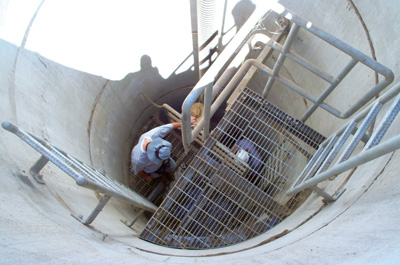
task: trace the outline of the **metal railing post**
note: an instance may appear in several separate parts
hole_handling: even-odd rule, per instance
[[[342,173],[350,169],[357,167],[370,161],[394,151],[400,148],[400,134],[394,137],[359,154],[331,168],[296,186],[289,190],[285,195],[290,196],[298,192],[316,185],[320,182],[324,181],[334,176]]]
[[[301,119],[301,121],[305,122],[314,112],[319,106],[331,93],[338,85],[344,78],[355,66],[358,62],[358,61],[353,58],[352,58],[350,62],[347,65],[339,74],[334,80],[334,82],[327,87],[323,93],[321,93],[317,100],[306,112]]]
[[[109,200],[110,200],[111,196],[105,195],[104,195],[99,202],[95,208],[88,217],[84,220],[82,215],[76,214],[71,214],[71,216],[72,216],[79,221],[84,224],[87,225],[91,224],[98,215],[102,210]]]
[[[40,174],[40,172],[49,161],[46,157],[42,155],[37,161],[30,169],[29,171],[35,180],[37,182],[40,184],[45,184],[45,182],[43,179],[43,175]]]
[[[105,175],[91,168],[75,159],[64,152],[51,145],[51,144],[36,137],[20,129],[15,125],[9,122],[3,122],[1,127],[13,133],[41,154],[43,155],[30,170],[33,175],[38,175],[41,169],[50,161],[57,166],[75,180],[78,185],[100,192],[108,196],[113,196],[128,202],[137,207],[153,212],[157,210],[156,206],[145,198],[121,184]]]
[[[278,74],[286,58],[286,53],[288,53],[300,28],[296,23],[294,23],[290,31],[283,47],[282,51],[279,56],[277,61],[274,66],[272,73],[272,74],[269,78],[265,87],[261,95],[265,98],[269,92],[275,80],[275,78]]]
[[[233,54],[245,44],[244,40],[248,37],[248,34],[253,28],[261,16],[265,12],[258,8],[257,8],[242,27],[229,44],[219,56],[218,58],[211,66],[208,70],[202,77],[193,89],[186,98],[182,105],[182,141],[185,152],[189,151],[188,145],[192,143],[194,137],[192,137],[191,122],[191,114],[190,116],[191,107],[205,90],[208,85],[213,86],[215,78],[218,74],[230,60]],[[201,128],[197,131],[199,132],[204,128]],[[197,124],[196,128],[200,126]]]
[[[210,84],[209,86],[207,86],[205,90],[204,101],[204,114],[203,118],[204,122],[203,135],[203,141],[206,141],[207,137],[208,139],[210,128],[210,122],[211,116],[210,112],[211,110],[212,94],[213,88]]]

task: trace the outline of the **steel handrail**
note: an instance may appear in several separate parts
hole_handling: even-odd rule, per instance
[[[195,86],[186,98],[182,105],[182,136],[183,146],[186,152],[189,150],[188,145],[191,144],[195,137],[192,137],[191,116],[191,107],[205,91],[204,114],[201,128],[197,129],[197,134],[205,128],[209,128],[211,103],[212,93],[214,80],[220,71],[230,62],[232,55],[244,45],[249,37],[248,34],[253,28],[259,19],[266,12],[263,12],[257,8],[231,41]],[[208,135],[208,130],[204,130],[203,135],[205,139]],[[195,128],[200,127],[198,124]]]
[[[384,117],[378,127],[376,127],[371,137],[363,149],[359,154],[350,157],[354,147],[349,145],[357,144],[360,138],[363,133],[362,129],[363,125],[358,129],[356,135],[342,154],[335,165],[330,168],[321,166],[317,173],[311,171],[310,166],[319,167],[314,161],[310,161],[307,166],[286,194],[290,196],[305,189],[313,187],[319,183],[338,175],[348,170],[359,166],[379,157],[394,151],[400,148],[400,136],[398,135],[391,138],[380,144],[380,142],[398,113],[400,109],[400,84],[399,82],[377,99],[369,104],[367,108],[360,112],[324,141],[320,146],[318,150],[329,149],[328,145],[332,140],[349,132],[358,122],[365,121],[366,126],[368,126],[368,116],[375,117],[384,104],[388,103],[389,100],[397,96],[392,105],[387,111]],[[342,145],[335,147],[332,160],[338,153]],[[315,154],[315,160],[320,155]],[[309,177],[304,178],[305,174]],[[320,158],[326,160],[323,156]],[[346,151],[348,147],[350,151]],[[367,129],[363,128],[364,132]]]
[[[47,142],[39,139],[21,129],[17,126],[9,122],[3,122],[2,127],[6,130],[14,134],[29,145],[47,159],[46,163],[41,163],[43,168],[47,162],[50,161],[66,173],[76,181],[77,185],[103,193],[108,196],[112,196],[130,203],[138,207],[153,212],[158,208],[151,202],[147,200],[147,199],[107,176],[87,166],[80,162],[61,151]]]
[[[273,81],[275,80],[280,82],[305,98],[314,103],[303,116],[302,121],[306,121],[318,107],[323,108],[336,117],[343,119],[349,118],[383,90],[393,81],[394,77],[393,72],[389,69],[361,52],[333,36],[312,25],[312,23],[296,15],[292,12],[280,6],[284,11],[275,8],[275,11],[294,23],[294,28],[290,34],[289,43],[284,45],[283,47],[271,41],[266,44],[272,48],[280,51],[281,53],[277,63],[272,71],[263,64],[263,72],[267,73],[270,77],[263,93],[263,97],[267,95]],[[317,99],[296,84],[279,75],[279,70],[286,56],[294,57],[299,64],[317,75],[325,81],[327,77],[326,73],[318,72],[313,65],[297,55],[290,52],[290,46],[295,35],[299,26],[315,35],[338,49],[352,57],[351,61],[347,64],[341,72],[320,95]],[[215,111],[220,105],[216,105],[217,99],[211,107],[211,99],[213,92],[213,88],[215,75],[227,60],[224,56],[220,62],[219,58],[206,74],[205,74],[185,100],[182,106],[182,135],[184,150],[188,150],[187,146],[191,143],[196,136],[203,130],[204,137],[208,136],[210,120]],[[359,62],[375,71],[383,75],[385,78],[369,91],[350,108],[342,112],[323,102],[343,79],[354,67]],[[203,118],[197,125],[192,132],[190,124],[190,108],[204,91],[205,95],[204,114]],[[221,93],[225,96],[231,92],[232,87],[228,85]],[[244,63],[238,72],[241,71],[240,75],[244,76],[243,69],[247,71],[248,66]],[[221,105],[223,101],[217,101]],[[224,55],[230,51],[225,51]],[[223,91],[230,90],[227,92]]]

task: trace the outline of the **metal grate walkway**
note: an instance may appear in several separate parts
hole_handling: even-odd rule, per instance
[[[230,109],[211,134],[182,176],[173,187],[140,236],[142,239],[167,247],[186,249],[206,249],[226,246],[238,243],[263,233],[281,221],[298,207],[304,198],[308,197],[308,191],[289,197],[284,194],[301,172],[325,137],[275,107],[259,95],[249,89],[245,88]],[[235,154],[235,146],[250,150],[250,160],[245,164]]]

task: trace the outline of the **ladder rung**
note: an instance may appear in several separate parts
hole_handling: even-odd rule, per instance
[[[329,153],[330,152],[337,141],[339,137],[335,135],[332,138],[329,142],[325,149],[317,160],[316,162],[307,174],[304,180],[306,180],[312,177],[317,171],[320,167],[323,162],[326,158]]]
[[[322,153],[325,148],[321,146],[320,147],[314,155],[306,166],[299,175],[295,182],[294,181],[293,187],[303,182],[304,179],[306,175],[315,163]]]
[[[323,172],[328,168],[335,158],[340,150],[347,140],[358,123],[353,120],[349,124],[339,139],[338,142],[329,154],[327,158],[325,160],[316,174],[322,173]]]
[[[339,164],[347,160],[351,155],[355,149],[357,145],[365,133],[372,122],[373,122],[380,110],[383,105],[381,102],[377,101],[367,115],[359,128],[353,138],[351,142],[344,151],[336,164]]]
[[[387,131],[389,127],[393,121],[400,110],[400,95],[398,95],[393,103],[388,110],[377,128],[372,135],[370,139],[365,146],[363,150],[367,150],[373,147],[379,143]]]

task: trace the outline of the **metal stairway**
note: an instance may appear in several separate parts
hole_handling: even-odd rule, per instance
[[[325,137],[277,108],[250,89],[246,87],[198,152],[189,166],[170,191],[141,234],[140,238],[167,247],[190,249],[204,249],[221,247],[238,243],[263,233],[278,223],[295,210],[308,195],[308,191],[288,197],[284,193],[305,166],[321,142],[325,140]],[[246,164],[237,158],[233,150],[234,146],[245,142],[251,149],[251,158]]]
[[[336,200],[345,190],[338,191],[332,196],[318,188],[317,184],[381,156],[400,148],[400,136],[393,137],[384,143],[379,144],[400,110],[400,95],[397,96],[386,112],[378,126],[374,129],[371,136],[366,136],[367,130],[375,120],[383,106],[391,99],[400,92],[400,82],[379,98],[373,102],[365,109],[353,118],[348,121],[345,125],[323,142],[314,156],[298,177],[291,189],[286,192],[288,196],[292,195],[307,188],[311,188],[320,195],[324,197],[328,202]],[[357,146],[361,141],[364,136],[369,138],[361,150],[355,155],[353,155]],[[351,138],[352,132],[354,134]],[[336,162],[332,165],[335,160]]]
[[[112,196],[127,202],[139,208],[153,213],[158,208],[154,204],[139,194],[107,175],[89,166],[70,155],[59,149],[50,143],[35,136],[27,132],[15,125],[9,122],[3,122],[2,127],[6,130],[14,134],[42,155],[33,166],[29,170],[34,179],[40,184],[44,185],[46,184],[40,172],[46,165],[49,161],[58,167],[75,180],[77,185],[94,191],[102,194],[97,205],[90,215],[85,220],[81,214],[71,214],[74,218],[86,225],[91,224],[107,203]]]
[[[265,232],[288,216],[311,191],[315,191],[329,201],[335,200],[338,196],[331,196],[315,185],[330,173],[349,169],[400,147],[400,137],[391,140],[387,143],[372,147],[375,143],[379,142],[389,121],[397,114],[396,110],[390,111],[387,118],[370,139],[362,156],[348,159],[360,141],[368,141],[369,136],[365,134],[371,123],[376,117],[382,105],[398,94],[398,86],[378,100],[376,104],[360,111],[371,100],[387,87],[394,79],[392,71],[350,46],[316,27],[310,22],[283,8],[280,14],[293,23],[284,46],[272,40],[265,43],[263,54],[270,54],[268,48],[281,53],[272,69],[264,64],[264,58],[250,59],[245,61],[213,102],[215,90],[214,80],[236,53],[231,51],[240,49],[248,39],[231,41],[232,49],[229,45],[193,89],[186,99],[182,107],[182,134],[183,146],[186,150],[202,131],[205,142],[189,167],[171,190],[167,197],[153,216],[140,236],[143,239],[162,246],[186,249],[206,249],[227,246],[241,242]],[[349,61],[335,77],[322,70],[290,49],[301,29],[309,32],[350,57]],[[353,101],[353,105],[343,111],[330,106],[326,100],[358,63],[385,77],[360,98]],[[276,80],[312,104],[299,121],[294,119],[265,100],[271,90]],[[279,73],[287,57],[319,78],[328,82],[328,86],[316,97],[304,88],[292,82]],[[341,119],[347,119],[354,116],[345,126],[332,136],[326,139],[303,123],[319,108],[322,108],[331,115]],[[242,163],[235,156],[233,147],[243,140],[252,143],[261,158],[256,166]],[[210,118],[233,91],[234,95],[230,99],[232,105],[214,131],[209,134]],[[204,92],[204,117],[192,131],[190,122],[190,108]],[[269,76],[261,96],[247,88],[255,72]],[[337,166],[326,170],[351,134],[355,134],[352,141],[341,156]]]
[[[391,71],[358,51],[316,28],[286,9],[282,14],[294,23],[285,44],[281,45],[272,39],[262,48],[265,56],[275,50],[281,54],[272,70],[263,63],[264,58],[246,60],[212,105],[213,83],[222,68],[211,68],[189,96],[183,107],[183,115],[176,114],[174,118],[183,120],[183,136],[172,134],[175,158],[179,163],[185,160],[192,161],[182,177],[178,179],[158,209],[144,197],[153,198],[152,186],[138,185],[133,189],[146,187],[146,195],[141,196],[107,176],[88,166],[46,142],[26,133],[9,123],[3,123],[3,127],[20,137],[43,155],[32,168],[31,172],[39,183],[43,181],[39,173],[49,160],[58,166],[76,180],[78,184],[105,194],[91,215],[85,221],[79,214],[73,216],[85,224],[90,224],[112,196],[121,198],[144,210],[155,212],[140,237],[145,240],[167,247],[186,249],[206,249],[222,247],[245,241],[267,231],[290,215],[313,190],[330,202],[337,198],[326,193],[316,185],[320,182],[361,164],[400,148],[400,135],[384,143],[379,143],[399,110],[399,96],[371,137],[366,135],[366,131],[384,105],[399,93],[400,85],[397,85],[364,110],[356,114],[365,104],[384,89],[394,79]],[[335,78],[320,70],[290,49],[300,29],[307,30],[349,55],[351,59]],[[384,80],[377,84],[351,107],[342,113],[324,101],[357,63],[363,64],[384,76]],[[265,98],[273,87],[274,81],[278,81],[313,104],[299,121],[268,102]],[[278,73],[287,57],[329,83],[325,90],[316,98],[305,90]],[[355,114],[344,126],[327,139],[304,123],[317,108],[322,108],[336,117],[346,119]],[[235,94],[234,102],[215,130],[209,135],[209,124],[213,113],[233,90]],[[205,118],[192,132],[189,121],[191,104],[204,92]],[[246,87],[251,78],[248,73],[252,71],[269,76],[263,93],[258,94]],[[235,155],[234,148],[241,140],[252,146],[252,160],[245,164]],[[360,141],[367,142],[362,152],[355,156],[351,157]],[[247,39],[231,43],[239,45],[233,49],[239,49],[247,43]],[[192,146],[192,141],[202,142],[200,151]],[[227,61],[215,64],[220,66],[230,61],[232,57],[225,57]],[[201,132],[204,136],[204,143],[197,138]],[[337,156],[337,163],[331,166]],[[183,150],[191,154],[185,156]]]

